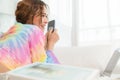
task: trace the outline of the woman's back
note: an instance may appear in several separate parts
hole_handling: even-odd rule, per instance
[[[45,50],[43,49],[44,43],[44,34],[42,32],[37,26],[29,25],[26,24],[24,25],[20,23],[18,23],[14,26],[6,33],[0,38],[0,63],[1,63],[6,66],[10,69],[13,69],[20,66],[34,62],[38,61],[43,62],[45,62],[46,58]]]

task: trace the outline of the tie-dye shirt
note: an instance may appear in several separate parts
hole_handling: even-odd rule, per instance
[[[0,63],[2,64],[11,70],[24,65],[36,62],[55,63],[59,63],[57,59],[53,53],[53,52],[49,50],[45,51],[44,46],[45,37],[44,34],[37,26],[33,25],[17,23],[15,25],[8,30],[8,32],[7,32],[3,35],[2,36],[0,39]]]

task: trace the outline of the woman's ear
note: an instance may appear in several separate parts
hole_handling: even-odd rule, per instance
[[[36,14],[34,17],[33,15],[33,24],[36,23],[37,19],[37,18]]]
[[[36,15],[34,15],[33,20],[33,24],[38,24],[38,23],[40,19],[40,17]]]

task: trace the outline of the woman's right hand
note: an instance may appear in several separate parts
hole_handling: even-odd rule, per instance
[[[47,45],[46,46],[47,50],[53,50],[54,46],[59,39],[59,36],[56,29],[55,29],[53,33],[52,31],[54,30],[52,29],[48,31],[47,34],[46,39],[47,37]]]
[[[0,63],[0,73],[8,72],[9,70],[7,67]]]

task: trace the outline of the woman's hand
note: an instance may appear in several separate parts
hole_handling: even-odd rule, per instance
[[[0,73],[3,73],[9,71],[9,69],[7,67],[0,63]]]
[[[54,30],[52,29],[48,31],[46,35],[47,42],[46,43],[46,49],[49,50],[53,50],[55,43],[59,40],[59,36],[56,29],[55,29],[53,33],[52,31]]]

